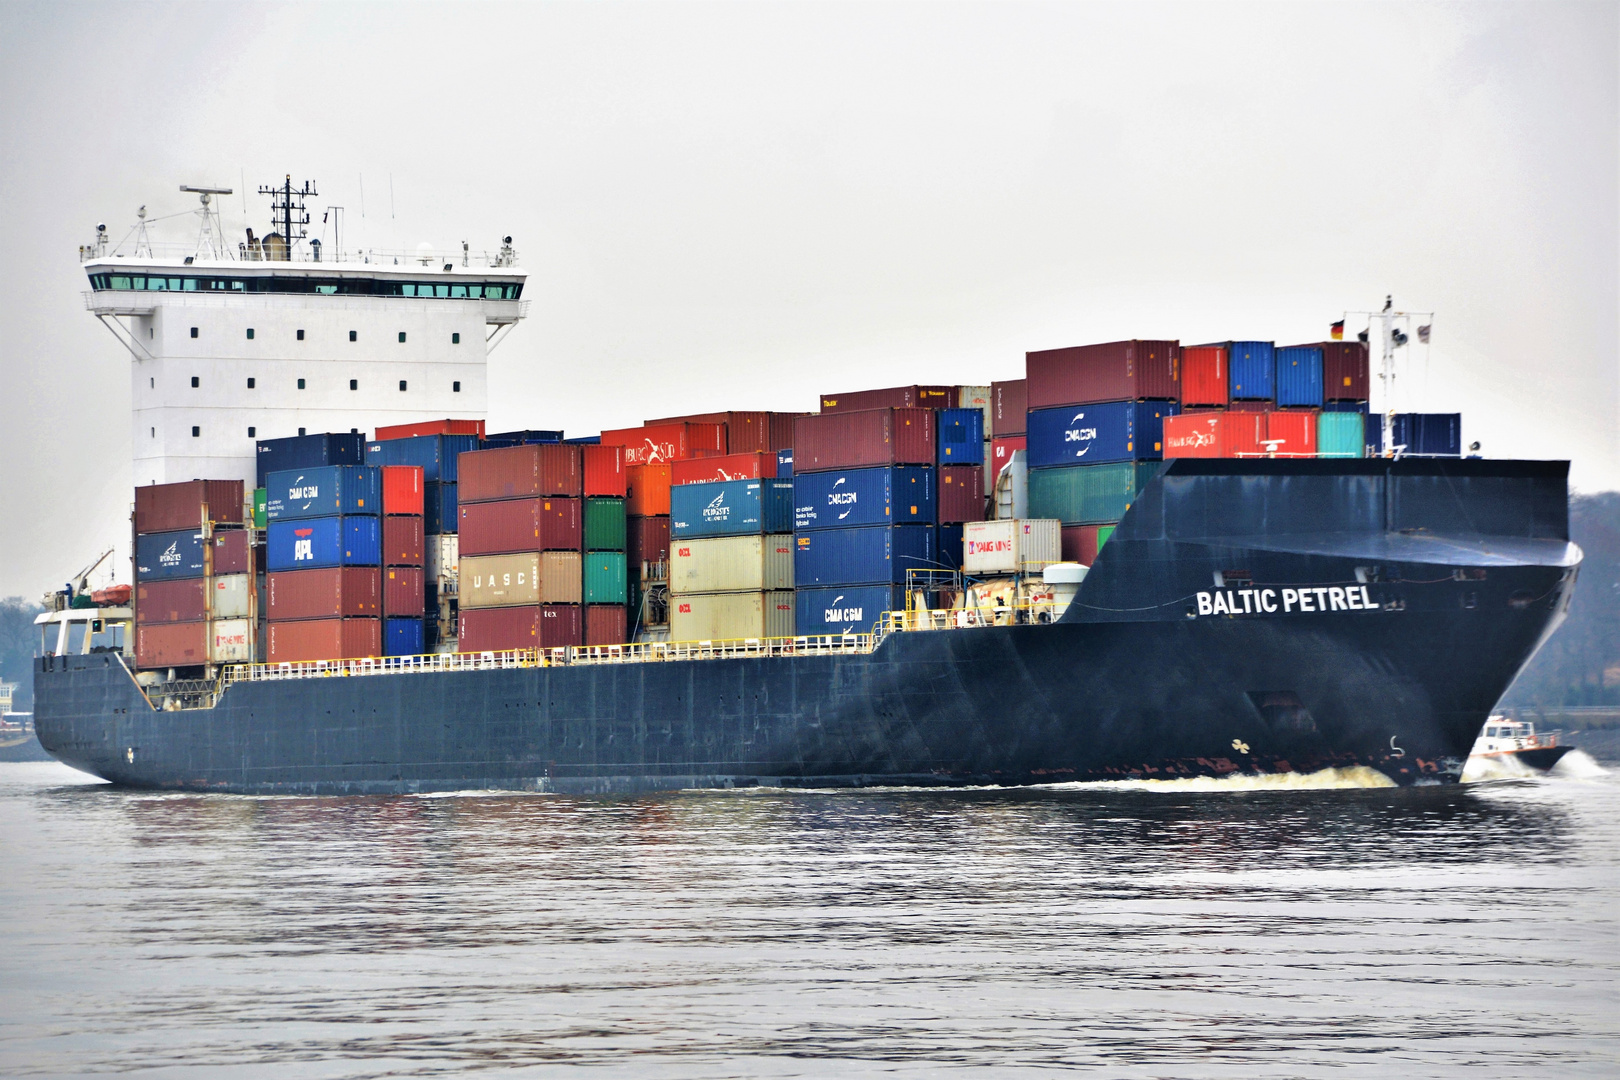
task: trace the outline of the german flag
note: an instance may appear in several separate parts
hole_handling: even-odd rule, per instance
[[[1330,333],[1332,341],[1343,341],[1345,320],[1340,320],[1330,325]]]

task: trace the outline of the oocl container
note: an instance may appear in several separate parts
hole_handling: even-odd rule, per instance
[[[459,613],[457,651],[464,653],[495,652],[513,650],[558,648],[583,644],[582,609],[576,605],[529,605],[518,607],[463,610]]]
[[[627,574],[625,553],[618,551],[593,551],[583,555],[583,601],[587,604],[623,604],[627,602]]]
[[[612,497],[623,498],[626,493],[626,474],[622,447],[598,444],[582,446],[582,492],[585,497]]]
[[[627,640],[627,611],[624,605],[598,605],[586,606],[584,613],[584,644],[588,646],[600,646],[626,644]]]
[[[939,409],[936,441],[938,465],[982,465],[984,454],[984,413],[981,409]]]
[[[1281,407],[1320,406],[1323,402],[1323,350],[1315,346],[1290,346],[1275,350],[1276,380],[1276,402]]]
[[[1230,378],[1230,398],[1235,399],[1275,399],[1275,350],[1272,342],[1250,341],[1233,341],[1227,343]]]
[[[267,569],[271,571],[293,570],[340,566],[381,566],[381,518],[367,516],[302,519],[271,522],[266,534]]]
[[[806,530],[874,525],[935,523],[937,496],[935,470],[922,466],[889,466],[799,474],[793,477],[793,530]]]
[[[668,462],[627,467],[627,484],[626,507],[627,514],[635,516],[665,516],[670,515],[671,466]]]
[[[881,465],[911,464],[930,465],[935,461],[935,419],[933,410],[906,408],[827,413],[799,417],[795,422],[794,462],[795,474]]]
[[[372,466],[395,465],[410,465],[422,467],[424,481],[458,482],[458,457],[461,453],[477,451],[479,443],[477,435],[447,434],[436,434],[377,441],[365,445],[365,463]]]
[[[579,604],[582,599],[582,568],[580,552],[551,552],[468,557],[464,555],[460,560],[459,583],[460,606],[464,609],[473,608],[549,604]]]
[[[380,469],[364,466],[330,466],[307,469],[271,472],[267,478],[267,513],[270,522],[342,515],[379,515],[383,509]]]
[[[905,607],[905,590],[891,585],[850,586],[797,590],[795,594],[795,633],[800,636],[859,634],[871,633],[886,611],[903,611]]]
[[[462,556],[553,550],[579,551],[582,545],[581,500],[576,498],[553,497],[466,504],[459,507],[459,549]]]
[[[1155,460],[1163,457],[1164,418],[1177,415],[1180,407],[1173,401],[1122,401],[1037,410],[1029,414],[1027,443],[1031,468],[1138,460]]]
[[[135,531],[140,534],[186,530],[201,530],[204,520],[220,523],[241,524],[243,520],[244,488],[242,481],[195,480],[171,484],[149,485],[135,488]]]
[[[273,621],[354,617],[376,617],[382,613],[382,572],[377,568],[343,567],[337,568],[268,573],[265,579],[265,617]]]
[[[624,551],[626,543],[626,518],[624,498],[586,498],[583,505],[583,546],[586,551]]]
[[[941,525],[983,520],[986,510],[983,467],[977,466],[959,466],[942,466],[937,469],[937,488],[936,515]]]
[[[1184,406],[1225,406],[1230,397],[1229,363],[1226,347],[1218,345],[1205,346],[1186,346],[1182,348],[1180,403]]]
[[[1317,455],[1326,458],[1359,458],[1365,456],[1364,415],[1359,412],[1323,412],[1317,415]]]
[[[760,479],[690,484],[671,489],[671,539],[786,532],[793,529],[793,480]]]
[[[1315,410],[1279,411],[1264,414],[1266,421],[1265,452],[1269,455],[1280,457],[1315,457],[1317,453],[1317,430],[1319,413]]]
[[[203,534],[196,529],[138,535],[136,539],[135,577],[139,581],[201,577],[205,574],[207,545]]]
[[[425,512],[425,481],[420,467],[389,465],[381,468],[382,488],[382,506],[384,514],[422,516]]]
[[[381,620],[377,618],[344,618],[268,623],[266,635],[269,663],[297,663],[382,656]]]
[[[1031,470],[1029,474],[1029,511],[1031,517],[1054,518],[1066,524],[1080,524],[1119,521],[1140,490],[1162,467],[1157,463],[1117,463],[1111,464],[1072,466]]]
[[[481,437],[485,435],[485,420],[443,419],[404,424],[383,426],[376,429],[374,439],[379,441],[431,435],[471,435]]]
[[[384,565],[421,567],[425,559],[425,542],[424,521],[421,516],[399,516],[388,516],[383,519],[383,537]]]
[[[963,571],[973,574],[1037,573],[1050,563],[1062,561],[1061,526],[1055,518],[969,522],[963,525]]]
[[[992,383],[992,422],[991,433],[996,439],[1026,434],[1027,396],[1027,380],[1020,379]]]
[[[582,490],[582,449],[578,445],[554,443],[550,444],[530,444],[465,453],[459,463],[460,475],[458,500],[461,505],[490,501],[547,496],[580,497]]]
[[[670,640],[682,642],[792,637],[794,620],[794,594],[790,591],[713,594],[688,594],[670,598]]]
[[[1178,400],[1180,392],[1179,342],[1131,340],[1026,353],[1027,406],[1031,410],[1089,403],[1141,399]]]
[[[671,594],[774,591],[794,588],[794,543],[792,534],[772,534],[672,541],[669,556],[669,587]]]
[[[625,465],[631,466],[670,462],[690,458],[702,452],[726,453],[726,425],[713,423],[676,423],[603,431],[601,435],[602,445],[618,445],[623,447]]]
[[[671,462],[671,482],[673,487],[688,484],[750,479],[775,478],[777,471],[777,453],[749,452]]]
[[[898,387],[842,393],[824,394],[820,396],[820,412],[827,413],[893,408],[913,408],[940,409],[952,407],[956,398],[955,388],[947,386],[903,386]]]
[[[312,468],[335,465],[359,465],[365,463],[363,437],[357,433],[324,433],[256,441],[256,487],[265,487],[268,472]]]
[[[425,571],[420,567],[388,567],[383,572],[383,616],[422,619],[426,606],[426,592]]]
[[[419,616],[414,618],[402,617],[386,619],[384,625],[384,642],[383,655],[388,656],[412,656],[424,654],[425,648],[425,621]]]
[[[198,577],[186,579],[147,581],[138,582],[135,588],[137,621],[144,624],[157,624],[200,621],[208,617],[208,591],[206,579]]]
[[[938,570],[943,568],[937,558],[936,529],[928,524],[815,530],[795,534],[794,579],[797,587],[852,584],[905,583],[907,570]]]
[[[1324,396],[1327,401],[1366,401],[1369,396],[1369,348],[1365,342],[1330,342],[1318,344],[1323,353]]]

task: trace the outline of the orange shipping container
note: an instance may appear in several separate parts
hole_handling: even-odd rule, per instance
[[[627,515],[638,516],[658,516],[670,514],[671,464],[635,464],[626,469],[627,484],[626,503],[625,507]]]
[[[350,618],[269,623],[267,629],[268,662],[273,664],[381,656],[381,620],[374,618]]]
[[[452,434],[471,434],[482,438],[485,434],[485,420],[469,420],[444,419],[396,425],[377,427],[373,441],[379,441],[427,435]]]

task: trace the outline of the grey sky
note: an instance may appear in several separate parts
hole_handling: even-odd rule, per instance
[[[1590,5],[555,5],[0,6],[1,170],[7,257],[0,264],[0,594],[36,595],[115,542],[128,581],[129,357],[83,307],[76,252],[99,220],[121,236],[142,202],[156,215],[189,209],[180,182],[256,187],[292,172],[352,216],[346,246],[489,245],[511,232],[530,275],[530,317],[490,359],[491,423],[590,432],[680,410],[814,407],[816,392],[919,381],[981,383],[1020,375],[1024,350],[1130,337],[1319,339],[1342,310],[1396,303],[1438,312],[1432,351],[1415,353],[1400,405],[1464,413],[1465,435],[1492,456],[1570,457],[1579,489],[1620,488],[1620,6]],[[267,226],[266,200],[225,200],[226,229]]]

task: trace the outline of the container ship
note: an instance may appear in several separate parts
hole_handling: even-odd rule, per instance
[[[1564,617],[1582,555],[1568,539],[1567,463],[1466,457],[1458,415],[1370,412],[1370,338],[1378,336],[1386,380],[1405,341],[1404,316],[1387,302],[1359,340],[1306,343],[1125,341],[1028,352],[1021,377],[974,386],[916,385],[821,395],[814,412],[727,411],[653,419],[580,439],[557,429],[486,432],[483,380],[490,343],[524,317],[523,280],[509,237],[485,256],[328,251],[295,231],[310,192],[273,187],[275,227],[229,251],[203,188],[201,242],[187,255],[159,256],[148,242],[123,256],[100,239],[82,251],[90,310],[111,325],[132,356],[137,480],[130,523],[134,586],[110,604],[50,596],[34,678],[38,740],[58,760],[118,783],[143,787],[276,793],[395,793],[486,788],[587,794],[734,786],[999,785],[1372,768],[1403,784],[1454,781],[1498,697]]]

